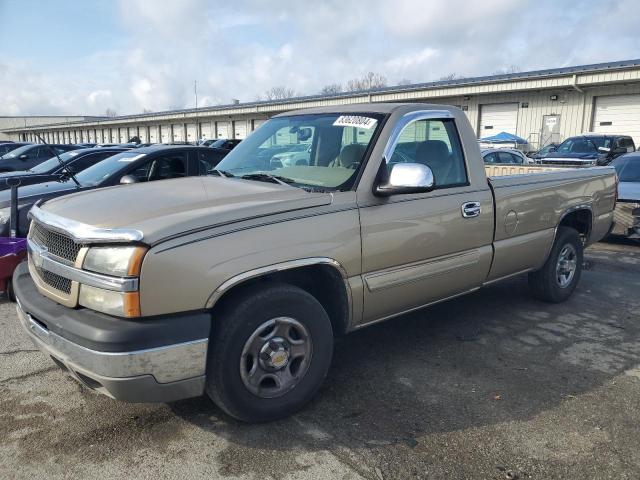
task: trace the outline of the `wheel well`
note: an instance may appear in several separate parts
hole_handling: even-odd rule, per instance
[[[234,286],[219,299],[213,307],[214,312],[242,291],[257,284],[264,283],[287,283],[303,289],[316,298],[326,311],[331,322],[333,331],[335,336],[343,335],[347,331],[350,317],[350,299],[345,280],[340,271],[329,265],[318,264],[284,270],[249,279]]]
[[[588,241],[592,226],[592,212],[588,209],[580,209],[571,212],[563,217],[559,226],[569,227],[575,229],[580,235],[584,242]]]

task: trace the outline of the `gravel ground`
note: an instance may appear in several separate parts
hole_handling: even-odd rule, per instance
[[[317,398],[300,413],[282,422],[245,426],[226,417],[206,399],[194,399],[167,405],[122,404],[83,388],[36,351],[21,332],[11,303],[0,304],[0,478],[133,478],[350,479],[461,479],[640,478],[640,246],[629,244],[599,244],[588,250],[582,283],[570,301],[559,305],[540,304],[528,296],[525,276],[355,333],[337,341],[331,373]]]

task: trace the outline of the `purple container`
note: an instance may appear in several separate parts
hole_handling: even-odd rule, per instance
[[[0,237],[0,258],[9,255],[17,255],[21,253],[26,250],[27,246],[27,238]]]

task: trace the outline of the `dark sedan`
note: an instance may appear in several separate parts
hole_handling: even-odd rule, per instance
[[[190,146],[156,146],[125,151],[112,156],[66,180],[41,183],[21,187],[18,191],[19,217],[18,237],[25,237],[28,231],[28,223],[27,214],[35,202],[87,190],[117,185],[193,176],[208,175],[228,152],[211,148]],[[0,236],[9,236],[10,200],[10,190],[0,191]]]
[[[6,142],[8,143],[1,143],[0,146],[0,157],[16,149],[26,145],[31,145],[31,143],[25,142],[10,142],[12,143]]]
[[[82,148],[74,145],[52,144],[28,144],[7,153],[0,158],[0,172],[7,172],[19,170],[22,171],[30,169],[50,158],[56,154],[60,154],[72,150],[76,150]]]
[[[59,159],[55,156],[30,169],[22,171],[17,170],[10,172],[0,173],[0,191],[9,187],[4,180],[10,177],[18,177],[28,176],[31,178],[36,175],[40,178],[42,182],[57,180],[67,172],[78,173],[90,167],[111,156],[130,149],[113,147],[97,149],[89,148],[69,151],[59,155]]]
[[[242,141],[239,139],[222,139],[213,139],[207,140],[202,143],[202,146],[212,147],[214,148],[218,148],[230,151]]]

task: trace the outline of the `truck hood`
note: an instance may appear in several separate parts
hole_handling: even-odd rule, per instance
[[[618,186],[618,196],[620,200],[635,201],[640,202],[640,182],[620,182]]]
[[[172,236],[261,217],[331,204],[333,196],[329,193],[310,193],[299,188],[263,182],[217,177],[193,177],[105,188],[63,196],[46,202],[41,208],[47,212],[95,227],[112,229],[123,228],[139,230],[143,235],[143,242],[153,244]]]

